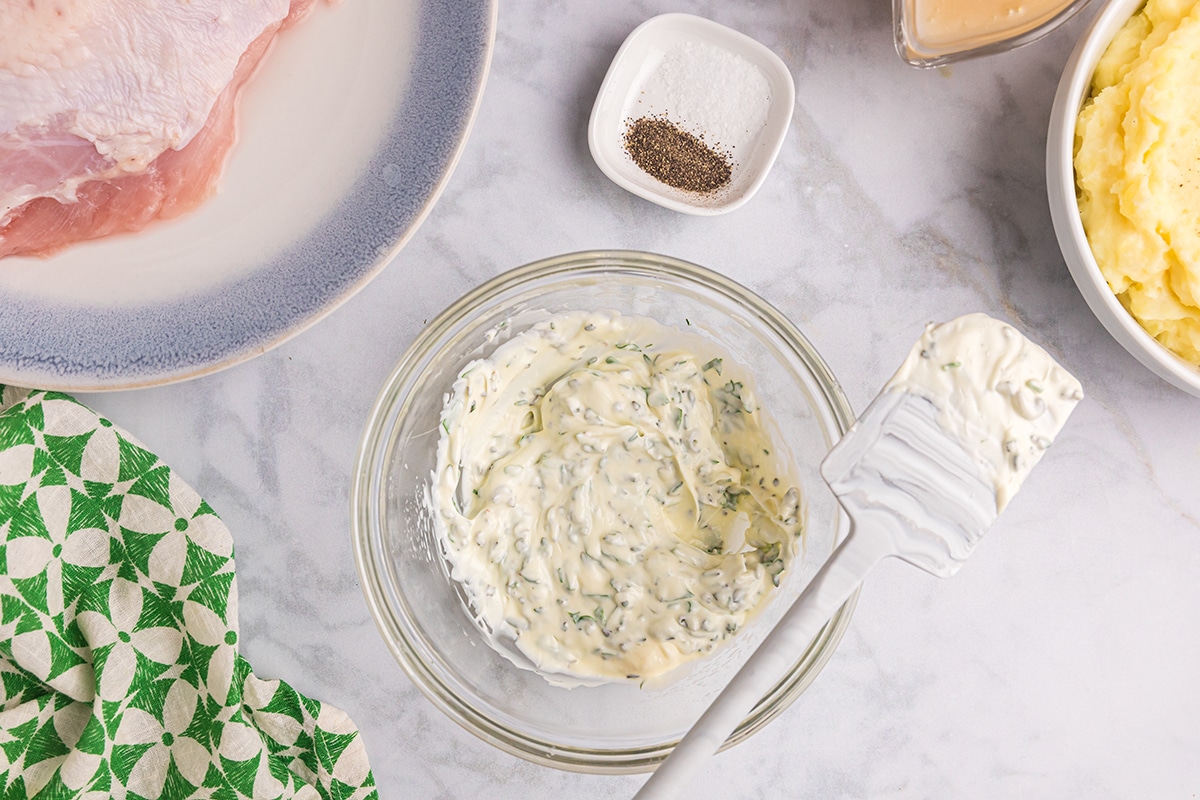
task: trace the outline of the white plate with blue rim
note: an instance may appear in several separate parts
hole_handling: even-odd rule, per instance
[[[497,0],[349,0],[331,7],[321,2],[307,20],[282,34],[261,69],[242,93],[239,135],[218,194],[194,212],[174,220],[155,222],[143,231],[75,245],[48,258],[0,259],[0,383],[63,390],[112,390],[164,384],[205,374],[251,359],[311,326],[367,284],[407,242],[435,203],[462,151],[482,94],[494,40]]]

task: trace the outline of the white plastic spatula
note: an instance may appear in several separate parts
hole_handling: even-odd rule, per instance
[[[678,796],[745,716],[776,682],[870,571],[883,558],[895,555],[937,576],[946,578],[957,571],[1062,427],[1082,395],[1079,383],[1047,354],[1008,325],[981,314],[972,314],[928,329],[894,377],[822,463],[821,472],[851,519],[850,532],[763,643],[637,794],[635,800],[662,800]]]

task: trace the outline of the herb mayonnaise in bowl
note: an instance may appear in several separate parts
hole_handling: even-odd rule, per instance
[[[430,323],[389,376],[367,423],[352,494],[355,551],[366,599],[383,637],[411,680],[442,710],[482,739],[529,760],[566,769],[609,773],[647,771],[662,760],[764,637],[845,533],[846,519],[816,471],[823,456],[854,420],[848,404],[824,362],[789,321],[750,291],[708,270],[663,256],[624,251],[570,254],[514,269],[471,292]],[[771,720],[815,678],[848,626],[853,598],[834,617],[739,727],[730,741],[740,741]]]

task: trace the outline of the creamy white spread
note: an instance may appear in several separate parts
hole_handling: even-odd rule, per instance
[[[800,496],[787,477],[789,463],[770,440],[747,378],[703,340],[648,320],[604,312],[556,315],[514,336],[487,358],[468,365],[445,399],[431,501],[451,575],[464,587],[473,614],[487,634],[513,644],[539,672],[563,674],[590,681],[643,681],[708,652],[739,630],[770,594],[802,549]]]
[[[1007,324],[976,312],[939,325],[930,325],[884,391],[905,391],[928,398],[936,408],[939,426],[957,439],[980,467],[982,477],[995,487],[997,512],[1003,509],[1048,447],[1083,394],[1080,383],[1041,348]]]

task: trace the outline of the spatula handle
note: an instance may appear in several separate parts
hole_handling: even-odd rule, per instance
[[[803,652],[833,613],[855,590],[869,571],[883,558],[893,553],[890,537],[875,534],[870,526],[857,531],[852,527],[850,534],[833,553],[775,627],[712,704],[637,793],[634,800],[667,800],[681,795],[688,784],[758,702],[778,681],[799,654]]]

